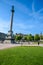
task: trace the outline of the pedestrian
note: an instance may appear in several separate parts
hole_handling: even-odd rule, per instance
[[[38,44],[39,46],[39,42],[38,40]]]

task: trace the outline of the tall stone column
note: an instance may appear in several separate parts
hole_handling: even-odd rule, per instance
[[[11,15],[10,27],[10,30],[9,30],[7,35],[5,39],[5,43],[14,43],[13,30],[12,32],[13,22],[14,10],[14,6],[12,6]]]
[[[11,9],[12,14],[11,17],[10,28],[11,33],[12,31],[13,22],[14,10],[14,6],[12,6],[12,11]]]
[[[12,38],[13,33],[12,29],[13,25],[13,21],[14,11],[14,6],[12,6],[11,13],[11,17],[10,26],[10,30],[8,31],[11,38]]]

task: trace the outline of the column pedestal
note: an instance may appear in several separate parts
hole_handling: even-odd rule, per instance
[[[9,31],[8,32],[8,33],[5,39],[4,43],[14,43],[14,39],[13,32]]]

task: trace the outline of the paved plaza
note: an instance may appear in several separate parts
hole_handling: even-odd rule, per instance
[[[21,46],[39,46],[43,47],[43,44],[38,44],[40,45],[36,44],[4,44],[0,43],[0,50],[3,49],[14,47]]]

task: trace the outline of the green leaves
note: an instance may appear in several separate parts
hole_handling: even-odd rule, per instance
[[[16,41],[20,41],[22,38],[22,36],[18,35],[16,35],[15,38]]]
[[[35,42],[36,41],[40,40],[40,37],[37,33],[34,37]]]
[[[41,38],[43,41],[43,35],[40,36],[39,34],[31,35],[33,34],[26,34],[28,35],[20,34],[16,34],[18,35],[14,35],[14,39],[17,41],[22,41],[20,40],[25,41],[39,41]]]

